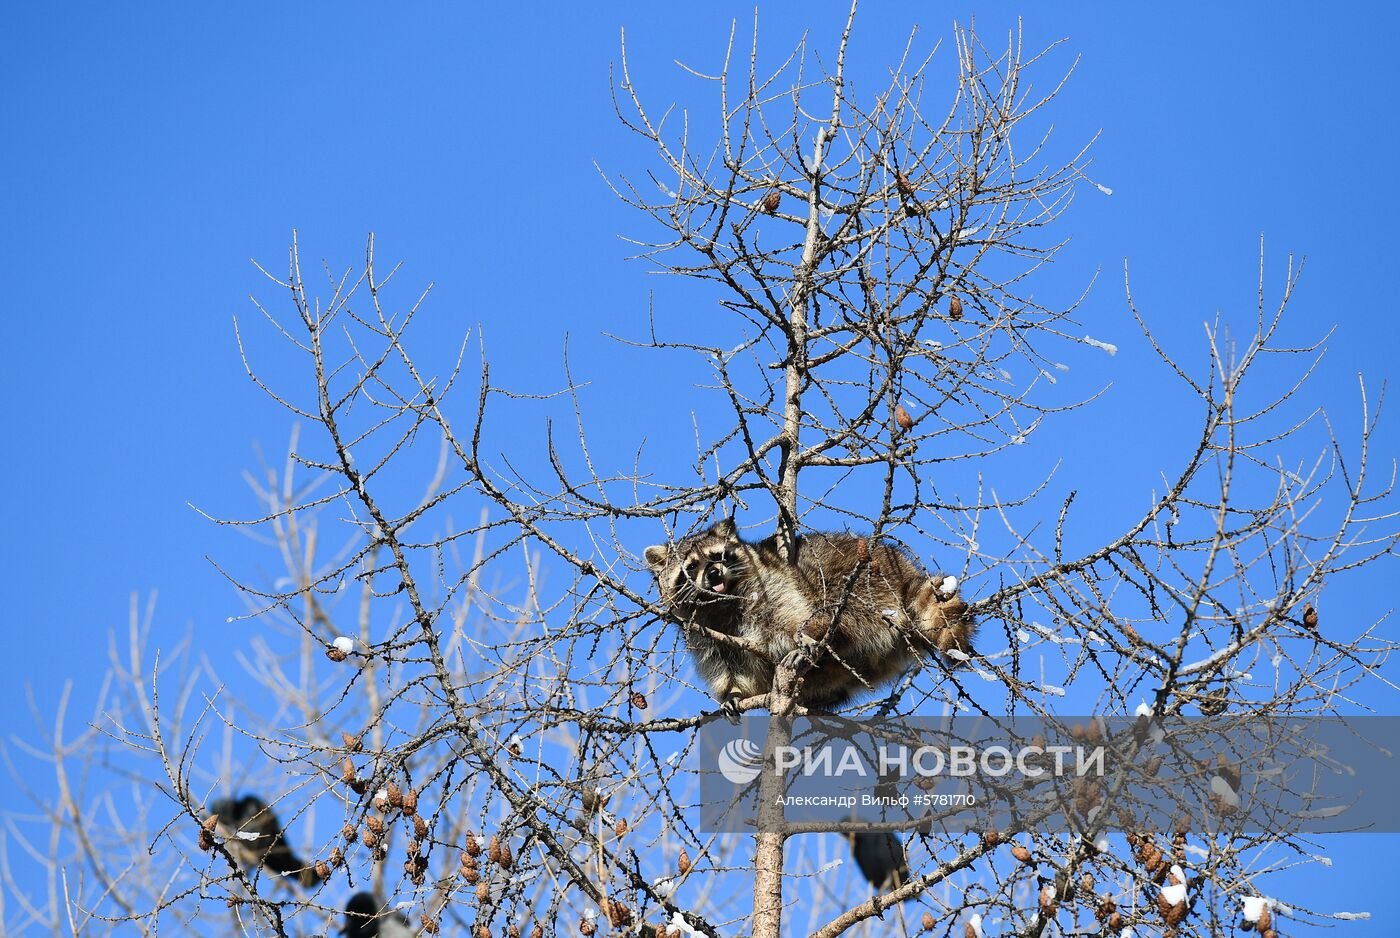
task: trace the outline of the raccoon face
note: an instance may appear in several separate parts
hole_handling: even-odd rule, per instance
[[[735,595],[746,568],[739,553],[741,544],[733,520],[725,520],[708,530],[684,539],[674,546],[654,545],[645,550],[645,559],[658,580],[664,599],[673,604],[693,604],[709,602]]]

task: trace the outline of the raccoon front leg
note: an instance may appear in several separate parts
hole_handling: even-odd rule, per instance
[[[720,711],[731,724],[739,724],[740,716],[739,702],[745,697],[739,676],[733,671],[707,674],[707,680],[712,696],[720,703]]]
[[[762,675],[735,662],[722,673],[716,675],[709,681],[712,693],[719,702],[721,711],[729,722],[738,724],[741,713],[739,705],[743,699],[768,692],[771,685],[771,676],[765,680]]]
[[[745,696],[741,691],[733,674],[722,675],[709,678],[711,693],[720,704],[720,711],[731,724],[738,724],[740,720],[740,714],[739,703]]]

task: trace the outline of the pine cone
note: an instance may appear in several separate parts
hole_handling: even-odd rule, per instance
[[[1168,926],[1174,926],[1180,923],[1185,917],[1187,910],[1187,902],[1183,900],[1175,905],[1169,906],[1164,898],[1159,895],[1158,900],[1159,910]]]
[[[1201,713],[1206,716],[1215,716],[1225,711],[1228,705],[1228,690],[1222,687],[1211,691],[1200,700],[1197,705]]]
[[[599,906],[614,928],[621,929],[631,924],[632,918],[630,910],[623,904],[616,900],[604,898]]]

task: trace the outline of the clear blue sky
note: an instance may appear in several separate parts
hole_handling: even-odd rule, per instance
[[[7,446],[2,472],[10,509],[3,564],[12,585],[5,654],[23,665],[0,689],[7,734],[29,735],[24,686],[49,710],[65,677],[79,681],[77,713],[104,665],[107,630],[122,625],[130,592],[160,590],[159,633],[168,640],[192,626],[206,648],[219,647],[240,601],[204,558],[255,557],[254,548],[203,521],[186,502],[229,516],[253,511],[240,472],[254,465],[256,444],[275,454],[285,446],[289,422],[247,382],[233,340],[232,315],[249,315],[248,292],[265,292],[249,257],[280,267],[294,225],[308,257],[353,264],[373,229],[383,258],[406,261],[405,278],[439,283],[433,304],[444,338],[483,322],[504,376],[557,387],[563,333],[573,333],[579,354],[614,355],[598,332],[642,323],[651,285],[617,236],[638,231],[642,222],[612,198],[593,167],[636,172],[648,155],[613,119],[607,77],[625,24],[638,83],[653,102],[711,102],[670,63],[676,57],[703,69],[718,61],[732,16],[746,29],[753,7],[742,3],[513,5],[133,4],[11,6],[1,43],[0,258],[13,350],[3,374]],[[1104,508],[1139,504],[1166,456],[1118,473],[1119,453],[1160,450],[1145,355],[1126,318],[1120,268],[1129,258],[1139,301],[1166,336],[1186,343],[1217,310],[1246,326],[1252,313],[1259,234],[1266,234],[1275,284],[1287,251],[1309,257],[1293,315],[1304,336],[1339,325],[1314,394],[1346,425],[1355,426],[1356,371],[1376,382],[1396,376],[1397,312],[1390,283],[1397,198],[1394,42],[1400,21],[1394,4],[1229,3],[1224,5],[872,3],[860,14],[852,67],[877,77],[917,21],[930,41],[973,14],[986,35],[1001,34],[1021,9],[1031,44],[1064,36],[1084,60],[1054,114],[1065,145],[1102,130],[1093,175],[1116,194],[1082,193],[1064,224],[1075,240],[1046,284],[1066,294],[1100,267],[1104,274],[1084,313],[1095,332],[1124,346],[1116,359],[1084,359],[1116,393],[1094,419],[1114,433],[1066,455],[1068,477],[1099,480]],[[1341,842],[1318,905],[1396,913],[1390,871],[1365,861],[1380,839]],[[807,27],[823,38],[837,30],[837,5],[772,2],[761,8],[765,48],[776,54]],[[619,381],[600,400],[642,423],[668,402],[643,400]],[[1382,459],[1400,451],[1394,419],[1376,443]],[[1385,596],[1368,595],[1364,612],[1387,608]]]

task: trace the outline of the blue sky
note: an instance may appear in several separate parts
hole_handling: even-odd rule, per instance
[[[265,291],[249,257],[280,267],[294,226],[307,256],[349,266],[374,230],[381,257],[405,261],[406,279],[436,282],[434,330],[446,339],[482,322],[503,379],[558,386],[564,332],[572,333],[576,359],[619,354],[598,333],[643,324],[651,281],[618,237],[644,227],[604,186],[594,167],[637,172],[648,155],[613,119],[607,77],[625,24],[637,82],[652,101],[710,105],[705,90],[674,67],[673,58],[703,68],[717,63],[733,16],[747,30],[751,5],[616,4],[372,7],[364,5],[30,5],[10,10],[1,44],[0,252],[14,353],[0,377],[7,406],[4,490],[12,494],[3,561],[13,586],[5,646],[25,676],[0,686],[7,733],[29,736],[25,685],[47,713],[65,677],[78,681],[78,712],[105,663],[107,630],[123,625],[130,592],[159,590],[158,634],[170,640],[189,629],[210,650],[230,639],[224,620],[242,604],[205,558],[252,558],[257,548],[203,520],[187,503],[229,516],[253,511],[240,473],[284,449],[290,423],[247,382],[233,339],[232,316],[252,314],[246,295]],[[1050,70],[1083,57],[1054,114],[1059,139],[1076,143],[1101,130],[1092,175],[1116,194],[1081,193],[1062,228],[1074,238],[1045,287],[1068,295],[1102,269],[1084,319],[1123,348],[1115,359],[1085,357],[1086,387],[1114,382],[1114,395],[1079,431],[1090,444],[1062,452],[1068,477],[1097,480],[1104,512],[1139,501],[1164,463],[1156,386],[1126,315],[1120,271],[1129,258],[1137,299],[1165,337],[1190,347],[1216,312],[1247,326],[1253,311],[1259,234],[1265,234],[1274,284],[1290,251],[1309,258],[1293,310],[1298,335],[1316,336],[1338,325],[1313,393],[1345,425],[1356,425],[1356,373],[1375,385],[1396,375],[1397,309],[1388,285],[1397,197],[1394,41],[1400,15],[1387,4],[1240,3],[1223,5],[883,3],[860,12],[852,68],[876,78],[917,22],[930,42],[974,15],[985,36],[1001,35],[1022,9],[1030,45],[1068,36]],[[1381,872],[1362,861],[1382,840],[1340,841],[1325,904],[1396,911],[1396,899],[1366,896]],[[764,3],[762,44],[775,55],[807,28],[824,41],[839,25],[835,4]],[[596,407],[628,416],[600,423],[624,452],[631,428],[660,418],[670,403],[639,396],[618,377],[601,383]],[[1376,441],[1382,459],[1400,451],[1393,419]],[[1358,615],[1387,608],[1386,597],[1368,593]],[[1396,713],[1393,696],[1372,701]]]

